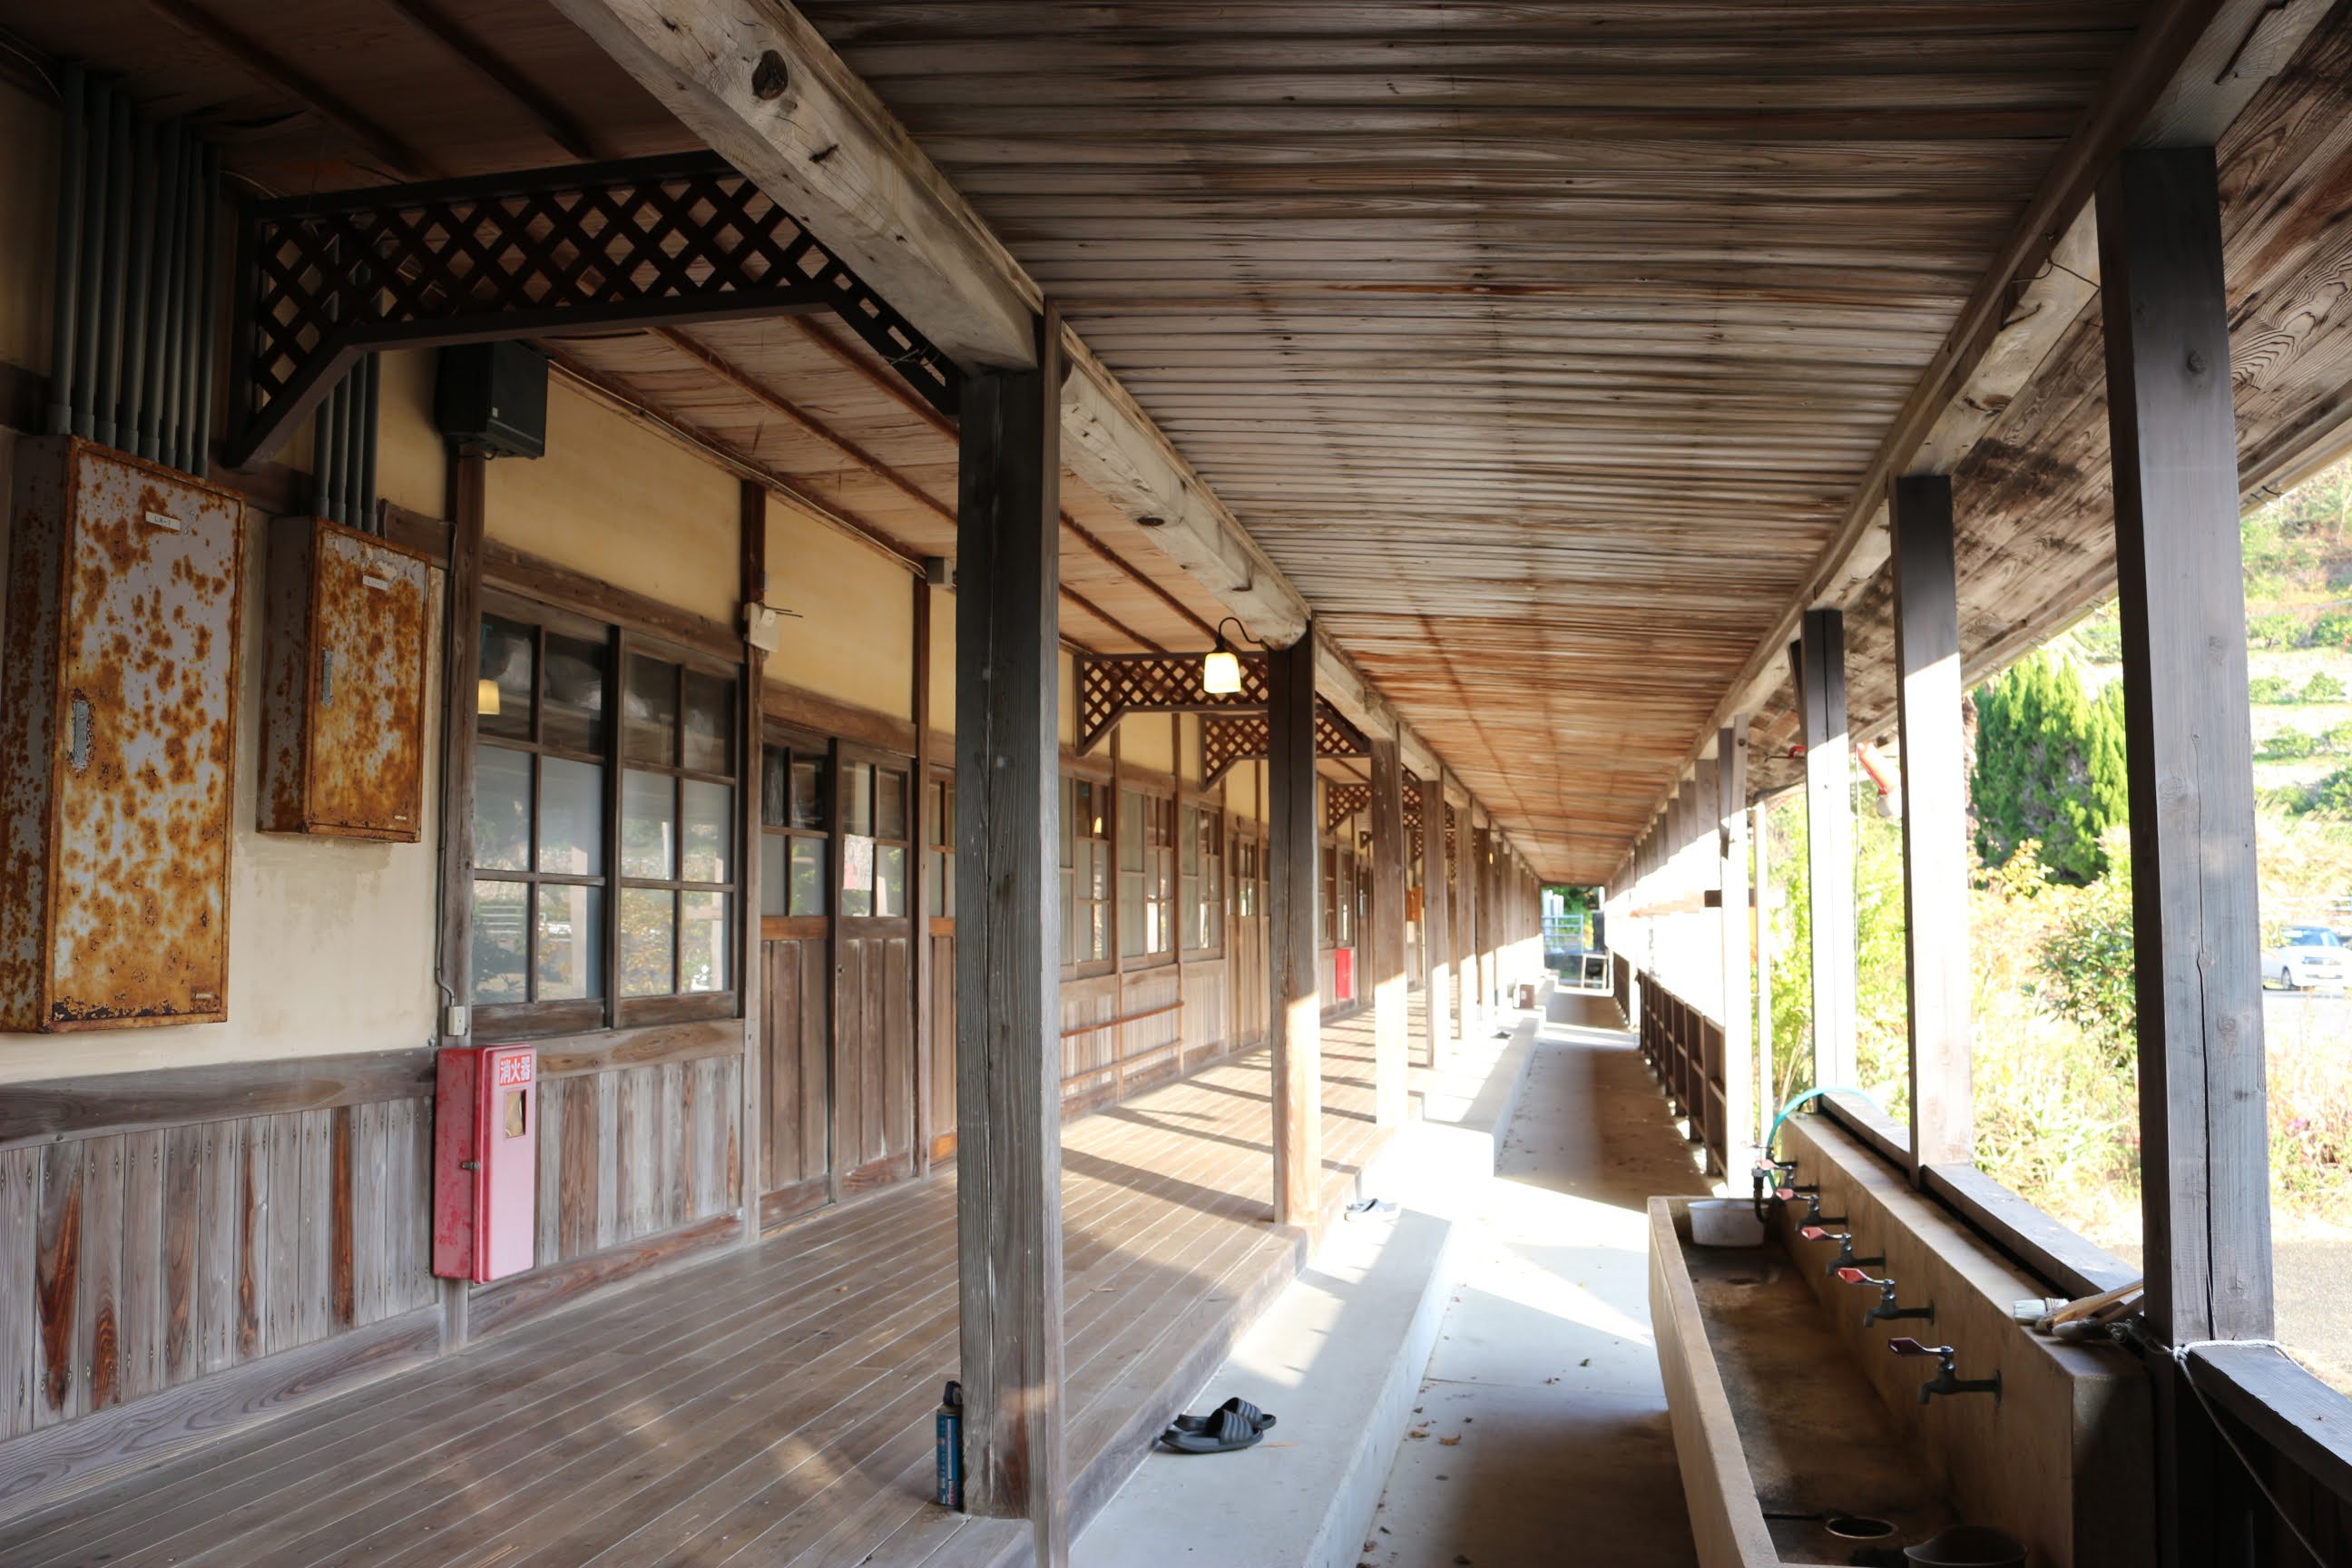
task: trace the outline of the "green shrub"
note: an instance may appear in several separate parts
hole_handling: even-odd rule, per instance
[[[2305,631],[2301,620],[2294,615],[2284,612],[2270,612],[2251,616],[2248,625],[2248,642],[2250,647],[2278,649],[2293,648],[2300,645]]]
[[[2254,705],[2273,705],[2284,703],[2289,698],[2290,687],[2285,678],[2273,675],[2252,677],[2249,682],[2249,698]]]
[[[2314,755],[2319,745],[2317,739],[2309,732],[2289,727],[2274,731],[2264,743],[2263,751],[2271,757],[2284,759],[2301,759]]]
[[[2341,701],[2346,697],[2346,688],[2342,680],[2327,671],[2323,670],[2315,673],[2305,686],[2302,694],[2302,700],[2315,703]]]

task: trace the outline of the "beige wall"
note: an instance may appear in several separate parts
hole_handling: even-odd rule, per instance
[[[507,458],[487,465],[486,531],[491,539],[725,626],[737,624],[740,574],[738,481],[727,472],[556,378],[548,390],[547,456],[537,459]]]
[[[902,562],[773,496],[768,509],[769,603],[785,611],[778,648],[767,658],[767,674],[772,679],[895,718],[912,719],[913,603],[909,570]],[[952,616],[948,633],[951,660]]]
[[[1162,714],[1129,714],[1118,721],[1116,733],[1120,761],[1127,765],[1169,773],[1174,773],[1174,748],[1170,715]]]
[[[929,588],[930,621],[929,721],[933,729],[952,734],[956,729],[956,656],[957,597],[951,590],[940,585]]]
[[[1059,743],[1066,748],[1075,748],[1077,738],[1077,707],[1074,658],[1065,647],[1057,652],[1059,706]]]
[[[428,516],[440,517],[446,513],[447,494],[446,443],[434,426],[432,407],[437,354],[433,351],[410,350],[381,353],[377,492],[384,500]]]
[[[264,517],[248,508],[232,826],[228,1016],[226,1023],[53,1035],[0,1035],[0,1082],[415,1047],[430,1042],[438,1011],[434,970],[437,820],[438,701],[426,706],[425,813],[418,844],[395,845],[261,833],[255,827],[262,668],[261,617],[267,559]]]

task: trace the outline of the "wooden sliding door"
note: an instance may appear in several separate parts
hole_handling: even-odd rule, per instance
[[[761,969],[766,1122],[759,1219],[769,1225],[823,1205],[832,1196],[831,1072],[834,869],[834,767],[828,742],[787,733],[762,748]]]
[[[834,1141],[842,1189],[861,1190],[901,1180],[913,1172],[915,1054],[909,963],[916,923],[908,906],[912,856],[913,785],[908,761],[843,743],[836,746],[837,851],[840,874],[835,879]]]

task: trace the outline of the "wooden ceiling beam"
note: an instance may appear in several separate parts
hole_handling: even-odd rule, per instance
[[[1044,292],[866,85],[796,9],[780,0],[556,0],[554,4],[690,128],[814,233],[933,342],[962,364],[1024,365],[1035,363],[1034,328]],[[1151,534],[1157,544],[1266,645],[1286,647],[1307,625],[1306,602],[1108,369],[1066,327],[1065,346],[1072,369],[1062,393],[1066,459],[1079,477]]]
[[[1949,473],[1974,447],[2009,401],[2047,363],[2078,315],[2097,297],[2091,197],[2100,176],[2127,145],[2212,143],[2294,54],[2331,5],[2325,0],[2158,0],[2112,74],[2105,90],[2064,147],[1883,439],[1832,537],[1690,746],[1694,757],[1738,713],[1754,713],[1786,679],[1785,651],[1809,607],[1844,607],[1874,580],[1887,558],[1886,495],[1894,479],[1908,474]]]
[[[487,82],[523,109],[552,144],[582,162],[596,162],[618,155],[584,129],[580,121],[532,81],[511,61],[493,48],[436,0],[383,0],[385,5],[439,42]]]
[[[226,57],[263,87],[285,94],[348,136],[388,173],[414,180],[438,179],[446,173],[433,161],[329,88],[194,0],[144,0],[147,5],[196,41]]]

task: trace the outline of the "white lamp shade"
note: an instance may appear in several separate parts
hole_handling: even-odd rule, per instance
[[[501,707],[499,684],[495,679],[483,678],[478,680],[478,714],[484,716],[499,716]]]
[[[1220,648],[1204,656],[1202,676],[1202,688],[1206,692],[1215,695],[1238,694],[1242,689],[1242,670],[1238,656],[1230,650]]]

